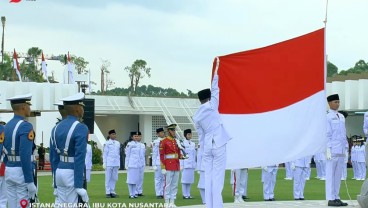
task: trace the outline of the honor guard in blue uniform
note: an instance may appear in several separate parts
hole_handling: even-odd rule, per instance
[[[348,204],[340,200],[339,192],[340,190],[341,180],[347,143],[346,134],[345,119],[343,115],[337,111],[339,107],[340,103],[338,94],[334,94],[327,97],[328,104],[330,108],[327,113],[327,132],[326,167],[326,198],[328,201],[328,206],[347,206]]]
[[[26,204],[25,200],[30,201],[30,199],[35,199],[37,190],[34,180],[34,167],[31,162],[34,160],[32,148],[35,136],[32,124],[26,121],[25,118],[30,116],[31,111],[30,107],[32,94],[28,94],[26,95],[19,95],[8,99],[11,103],[14,114],[14,116],[5,126],[4,135],[5,133],[4,147],[5,147],[4,151],[6,155],[5,164],[6,162],[5,179],[7,188],[8,202],[8,206],[13,208],[22,207],[20,203]]]
[[[115,191],[116,181],[117,183],[118,177],[118,172],[120,165],[120,142],[116,140],[116,131],[113,129],[108,132],[109,136],[107,141],[105,142],[103,152],[103,167],[105,170],[105,189],[106,197],[109,198],[115,198],[117,195]]]
[[[162,139],[164,139],[165,135],[164,130],[163,128],[160,128],[156,129],[157,138],[152,142],[152,150],[153,148],[152,155],[152,163],[153,169],[155,172],[154,176],[155,178],[155,186],[156,198],[159,199],[163,199],[164,186],[165,182],[164,176],[161,171],[161,166],[160,157],[159,146]]]
[[[192,133],[191,129],[186,129],[185,131],[184,129],[184,134],[185,140],[183,141],[183,145],[185,149],[186,155],[187,153],[188,158],[183,160],[180,160],[180,168],[182,171],[181,179],[183,199],[192,199],[192,197],[190,193],[191,186],[194,182],[194,174],[196,166],[196,154],[195,143],[191,141],[192,137]]]
[[[83,101],[84,97],[84,93],[78,93],[60,100],[63,101],[64,107],[67,113],[67,117],[55,126],[51,134],[52,144],[50,148],[50,158],[52,169],[56,169],[55,174],[55,180],[57,188],[57,194],[59,203],[78,203],[78,195],[84,203],[89,201],[87,192],[83,187],[86,151],[87,147],[88,127],[78,121],[83,117],[84,111],[84,106]],[[55,157],[60,159],[58,161]]]
[[[5,122],[1,121],[1,118],[0,120],[0,208],[6,208],[7,204],[7,194],[5,178],[5,164],[3,161],[5,155],[4,155],[3,151],[4,133],[4,128]]]
[[[206,186],[205,190],[206,196],[206,207],[211,208],[223,208],[222,192],[224,184],[226,161],[226,144],[231,138],[222,124],[222,121],[218,110],[219,104],[219,94],[220,90],[218,86],[219,77],[217,73],[217,69],[216,67],[212,82],[212,89],[206,89],[198,92],[198,97],[201,103],[201,105],[193,117],[195,125],[200,141],[203,140],[201,148],[203,148],[203,162],[205,169]]]
[[[128,142],[126,149],[125,168],[127,171],[127,179],[126,183],[128,184],[129,194],[129,198],[137,198],[139,193],[138,193],[137,189],[141,182],[142,177],[141,172],[142,168],[144,168],[145,164],[145,156],[144,152],[145,148],[141,146],[143,145],[140,141],[140,132],[131,132],[131,135],[132,141]],[[142,197],[142,192],[141,195]]]

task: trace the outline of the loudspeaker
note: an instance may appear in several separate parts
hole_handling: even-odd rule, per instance
[[[84,105],[84,110],[83,123],[86,124],[90,132],[90,134],[93,134],[94,132],[94,124],[95,118],[94,120],[95,114],[95,99],[84,99],[83,102],[85,106]]]

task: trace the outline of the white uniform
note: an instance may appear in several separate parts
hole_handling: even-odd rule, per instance
[[[327,144],[327,148],[330,148],[332,159],[326,161],[326,199],[331,200],[340,199],[339,194],[340,189],[342,172],[347,143],[346,135],[345,118],[342,114],[334,110],[330,109],[327,114],[327,136],[328,140]]]
[[[245,201],[241,198],[244,196],[245,198],[247,194],[247,189],[248,173],[248,169],[246,168],[242,168],[244,169],[235,169],[235,170],[230,173],[232,173],[230,179],[230,184],[232,184],[234,199],[234,203],[243,202]]]
[[[350,147],[346,146],[344,161],[343,167],[341,180],[346,180],[347,176],[347,171],[348,155],[348,148]]]
[[[182,189],[183,197],[190,197],[190,190],[191,186],[194,182],[194,174],[196,166],[196,154],[195,143],[187,139],[183,141],[183,144],[188,157],[187,159],[180,160],[180,166],[182,170],[182,179],[181,177]]]
[[[161,171],[161,166],[159,149],[160,141],[163,139],[159,137],[153,141],[152,144],[153,151],[152,152],[152,166],[155,167],[155,188],[156,196],[163,196],[163,192],[164,188],[165,180],[164,176]]]
[[[274,201],[274,190],[276,182],[276,178],[278,169],[278,165],[274,165],[272,166],[268,166],[264,168],[262,168],[262,174],[263,190],[264,200],[269,201]]]
[[[292,166],[294,174],[293,193],[295,201],[296,200],[303,200],[304,198],[304,189],[306,181],[307,175],[307,168],[310,167],[311,156],[307,156],[292,162]]]
[[[222,124],[219,112],[218,113],[219,99],[218,76],[219,75],[215,74],[212,81],[211,100],[201,105],[193,117],[198,135],[199,139],[203,141],[203,145],[199,148],[203,149],[203,162],[205,167],[206,189],[206,207],[209,208],[215,207],[216,208],[222,208],[223,206],[222,193],[224,182],[226,163],[226,144],[230,139],[229,135]]]
[[[120,142],[116,140],[110,139],[104,144],[103,158],[103,162],[106,168],[105,173],[105,191],[107,195],[112,194],[116,194],[115,191],[116,182],[118,179],[118,170],[120,166]]]
[[[358,145],[356,149],[357,155],[357,165],[359,176],[358,174],[357,180],[365,180],[366,176],[366,171],[365,154],[365,146],[364,144],[362,145]]]
[[[138,183],[136,187],[136,195],[141,195],[143,192],[143,187],[144,175],[144,171],[146,163],[145,158],[146,160],[145,154],[146,148],[144,144],[139,142],[140,146],[140,157],[143,161],[143,165],[140,168],[139,172],[139,176]]]
[[[141,176],[141,172],[142,166],[144,169],[145,163],[144,154],[142,154],[142,145],[145,146],[139,142],[135,141],[132,141],[127,144],[126,151],[125,165],[127,170],[127,179],[126,183],[128,184],[129,193],[130,197],[135,197],[137,194],[137,187],[140,183]]]
[[[205,204],[206,200],[205,199],[205,173],[204,164],[202,163],[203,159],[203,154],[201,150],[201,148],[199,148],[197,152],[197,170],[199,173],[199,179],[197,188],[200,190],[200,194],[202,199],[202,203]]]
[[[324,152],[320,152],[322,153],[318,153],[314,156],[314,160],[316,164],[317,176],[316,178],[320,180],[325,180],[326,174],[326,153]]]
[[[90,144],[87,144],[87,148],[85,161],[86,171],[86,178],[87,182],[90,182],[91,171],[92,167],[92,148]]]

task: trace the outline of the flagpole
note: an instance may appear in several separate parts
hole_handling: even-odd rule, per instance
[[[326,0],[326,1],[325,18],[323,22],[324,22],[324,74],[325,80],[324,85],[325,93],[326,93],[326,89],[327,75],[327,64],[328,56],[326,52],[326,33],[327,27],[328,11],[328,0]],[[326,94],[325,95],[326,98]]]

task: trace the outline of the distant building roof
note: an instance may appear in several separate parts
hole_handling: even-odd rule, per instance
[[[334,81],[340,81],[351,80],[368,79],[368,72],[363,72],[361,73],[349,73],[346,75],[335,75],[332,77],[327,77],[327,83],[330,83]]]

